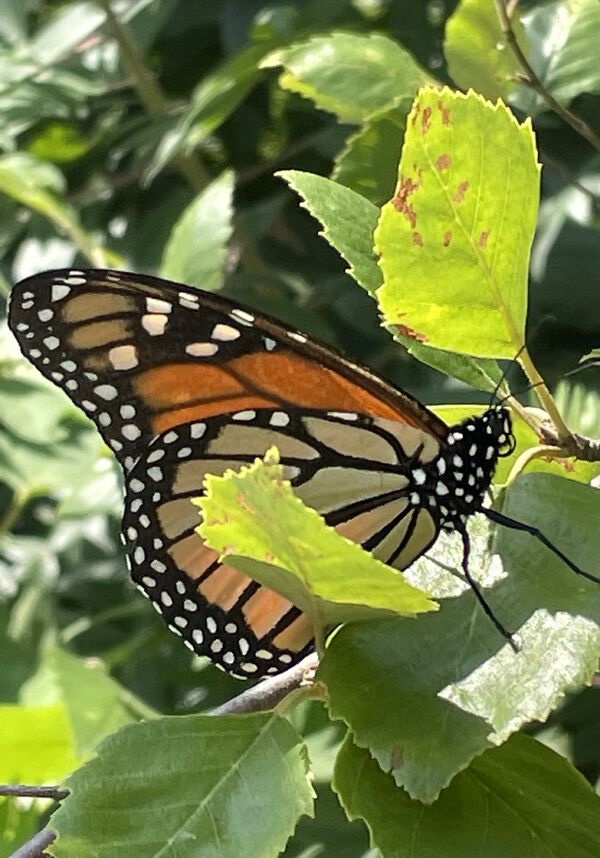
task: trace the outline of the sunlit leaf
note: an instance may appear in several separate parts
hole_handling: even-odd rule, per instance
[[[528,122],[520,125],[502,104],[493,105],[476,95],[426,88],[420,92],[408,122],[395,196],[383,209],[375,237],[385,284],[376,293],[387,323],[407,337],[440,348],[486,357],[513,357],[523,342],[527,300],[528,262],[537,211],[539,173],[533,137]]]

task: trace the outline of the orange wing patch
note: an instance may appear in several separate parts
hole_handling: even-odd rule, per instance
[[[245,354],[224,364],[203,364],[174,363],[142,372],[134,380],[135,393],[146,403],[153,414],[152,425],[155,432],[160,433],[180,424],[200,420],[226,412],[246,409],[300,407],[356,412],[394,420],[408,425],[419,426],[419,421],[407,414],[396,409],[342,375],[311,360],[290,352],[268,353]]]

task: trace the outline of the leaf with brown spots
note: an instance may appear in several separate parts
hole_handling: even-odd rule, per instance
[[[428,346],[480,357],[514,357],[523,343],[527,303],[528,262],[538,207],[539,171],[533,137],[528,123],[520,124],[503,104],[491,104],[476,94],[424,87],[416,98],[407,126],[396,193],[390,203],[383,207],[374,239],[385,284],[376,293],[386,323],[395,330],[417,331]]]

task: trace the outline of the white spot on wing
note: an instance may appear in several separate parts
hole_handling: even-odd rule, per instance
[[[168,316],[160,314],[144,314],[141,321],[142,326],[150,336],[159,336],[163,334],[168,321]]]
[[[221,323],[217,323],[214,327],[211,334],[211,338],[220,341],[232,341],[237,339],[241,336],[241,332],[237,329],[229,325]]]
[[[101,398],[107,401],[111,401],[117,397],[118,393],[117,389],[112,385],[107,384],[103,384],[95,387],[94,392]]]
[[[51,295],[51,299],[54,303],[61,300],[68,296],[71,291],[68,285],[59,283],[57,283],[52,286]]]
[[[196,342],[190,344],[185,347],[185,352],[190,355],[196,357],[210,357],[217,353],[219,348],[215,343],[205,342]]]
[[[127,370],[136,367],[139,363],[136,349],[134,345],[129,344],[114,347],[109,350],[108,354],[108,358],[115,370]]]
[[[146,306],[148,313],[152,313],[169,314],[172,310],[172,304],[167,301],[151,297],[147,297],[146,300]]]
[[[273,413],[269,421],[270,425],[276,427],[284,427],[288,425],[290,421],[289,415],[284,412],[279,411]]]

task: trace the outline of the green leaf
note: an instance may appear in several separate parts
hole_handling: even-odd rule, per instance
[[[157,149],[145,175],[145,180],[150,183],[170,161],[179,154],[187,154],[217,129],[238,106],[263,75],[258,63],[276,43],[262,41],[235,55],[211,73],[204,76],[193,92],[187,109],[175,126],[164,137]]]
[[[407,117],[412,104],[412,97],[405,97],[392,107],[380,111],[367,118],[361,128],[348,138],[344,147],[336,158],[331,178],[340,184],[351,189],[374,204],[380,206],[392,196],[396,182],[399,156],[403,140]]]
[[[364,750],[356,747],[348,737],[337,759],[333,785],[350,819],[363,819],[369,827],[372,843],[380,849],[383,858],[428,858],[443,854],[444,858],[462,858],[476,855],[491,858],[555,857],[590,858],[600,851],[600,800],[586,781],[565,759],[528,736],[516,735],[503,748],[487,751],[458,776],[433,806],[425,807],[394,786],[392,779],[380,769]]]
[[[495,3],[484,0],[461,0],[446,24],[444,43],[444,50],[450,75],[458,86],[464,89],[472,88],[489,99],[506,98],[517,86],[517,74],[523,72],[502,31]],[[528,47],[525,32],[518,18],[514,15],[512,21],[514,33],[523,52],[527,55]]]
[[[418,65],[410,54],[389,38],[378,35],[361,35],[346,33],[334,33],[327,36],[318,36],[272,53],[261,64],[263,68],[283,65],[285,69],[279,80],[280,86],[312,100],[320,108],[336,114],[340,121],[360,123],[374,113],[392,106],[403,96],[413,96],[419,86],[429,80],[427,73]]]
[[[537,210],[539,171],[529,122],[520,125],[503,104],[492,105],[473,93],[466,94],[424,87],[416,100],[407,127],[395,198],[383,208],[375,237],[385,284],[376,292],[387,323],[396,327],[401,334],[439,348],[485,357],[513,357],[523,342],[527,300],[527,269]]]
[[[97,464],[105,444],[89,421],[76,411],[64,394],[48,383],[40,384],[24,377],[15,377],[0,380],[0,403],[3,397],[10,397],[10,406],[0,421],[0,478],[16,490],[34,494],[61,490],[66,497],[65,490],[74,489],[91,482],[99,476],[103,466]]]
[[[81,225],[73,209],[62,197],[65,185],[64,178],[57,169],[25,153],[17,152],[0,156],[0,192],[39,213],[52,222],[59,230],[63,230],[70,236],[81,252],[93,262],[100,265],[105,261],[103,250],[93,237],[87,234]]]
[[[11,377],[7,372],[0,375],[0,427],[7,429],[22,440],[40,444],[51,443],[64,439],[66,433],[62,422],[66,412],[73,409],[66,396],[55,387],[47,382],[39,376],[15,374]]]
[[[262,858],[279,855],[301,815],[312,815],[313,794],[309,782],[306,752],[298,734],[286,720],[269,713],[252,715],[167,717],[126,727],[103,742],[96,757],[67,780],[71,794],[52,818],[52,824],[59,836],[51,851],[58,858],[110,858],[124,854],[131,858],[149,858],[168,851],[180,858],[197,858],[198,854],[234,858],[244,855]]]
[[[350,265],[348,272],[367,292],[373,292],[382,284],[382,278],[373,253],[373,235],[379,213],[379,209],[366,199],[353,191],[328,179],[312,174],[294,170],[289,170],[278,173],[304,200],[303,206],[323,225],[322,235],[342,256]]]
[[[43,700],[47,703],[63,703],[68,716],[75,752],[80,760],[90,755],[101,739],[113,732],[119,727],[134,720],[121,702],[122,688],[107,675],[104,665],[98,659],[82,661],[64,650],[54,647],[45,654],[38,672],[23,687],[21,698],[24,703]]]
[[[491,359],[473,357],[430,347],[401,334],[390,327],[390,332],[396,341],[404,345],[408,352],[419,361],[445,374],[453,377],[472,387],[489,393],[496,392],[497,386],[502,378],[502,371],[497,362]]]
[[[436,608],[426,595],[407,584],[401,575],[328,527],[315,510],[305,506],[293,492],[274,456],[267,453],[264,463],[260,460],[236,473],[230,470],[224,477],[206,476],[207,495],[196,502],[203,512],[204,521],[198,529],[206,543],[233,564],[268,586],[274,588],[307,613],[322,629],[341,622],[397,613],[411,615]],[[240,555],[259,562],[246,562]]]
[[[529,534],[518,534],[505,527],[495,528],[491,563],[487,553],[489,534],[481,515],[470,522],[471,552],[469,566],[497,617],[520,637],[523,649],[515,655],[485,615],[467,586],[445,570],[459,569],[463,551],[459,539],[442,535],[428,554],[405,571],[406,578],[443,599],[439,614],[419,617],[418,626],[402,619],[356,624],[342,628],[330,641],[317,675],[327,686],[331,715],[348,724],[359,747],[367,747],[384,771],[391,771],[396,782],[412,796],[429,803],[473,757],[532,720],[543,721],[568,689],[591,680],[600,651],[600,587],[578,576]],[[580,567],[597,575],[600,552],[600,496],[596,489],[542,473],[518,478],[505,495],[503,513],[535,525]]]
[[[6,783],[42,783],[61,779],[75,767],[77,762],[68,715],[65,706],[60,703],[50,705],[32,706],[22,706],[14,704],[0,705],[0,722],[2,726],[0,733],[0,781]]]
[[[19,847],[39,830],[39,809],[37,801],[27,804],[18,798],[0,798],[0,858],[11,858]]]
[[[531,46],[528,59],[545,88],[559,101],[567,103],[581,93],[598,93],[600,89],[600,70],[597,60],[597,37],[600,27],[600,8],[596,0],[558,0],[554,2],[538,5],[522,18]],[[517,105],[532,115],[548,109],[545,100],[531,89],[523,86],[511,100]]]
[[[225,171],[206,188],[185,210],[173,228],[164,251],[160,276],[177,281],[199,285],[203,290],[214,291],[221,287],[224,279],[224,268],[232,229],[234,176],[232,171]]]

